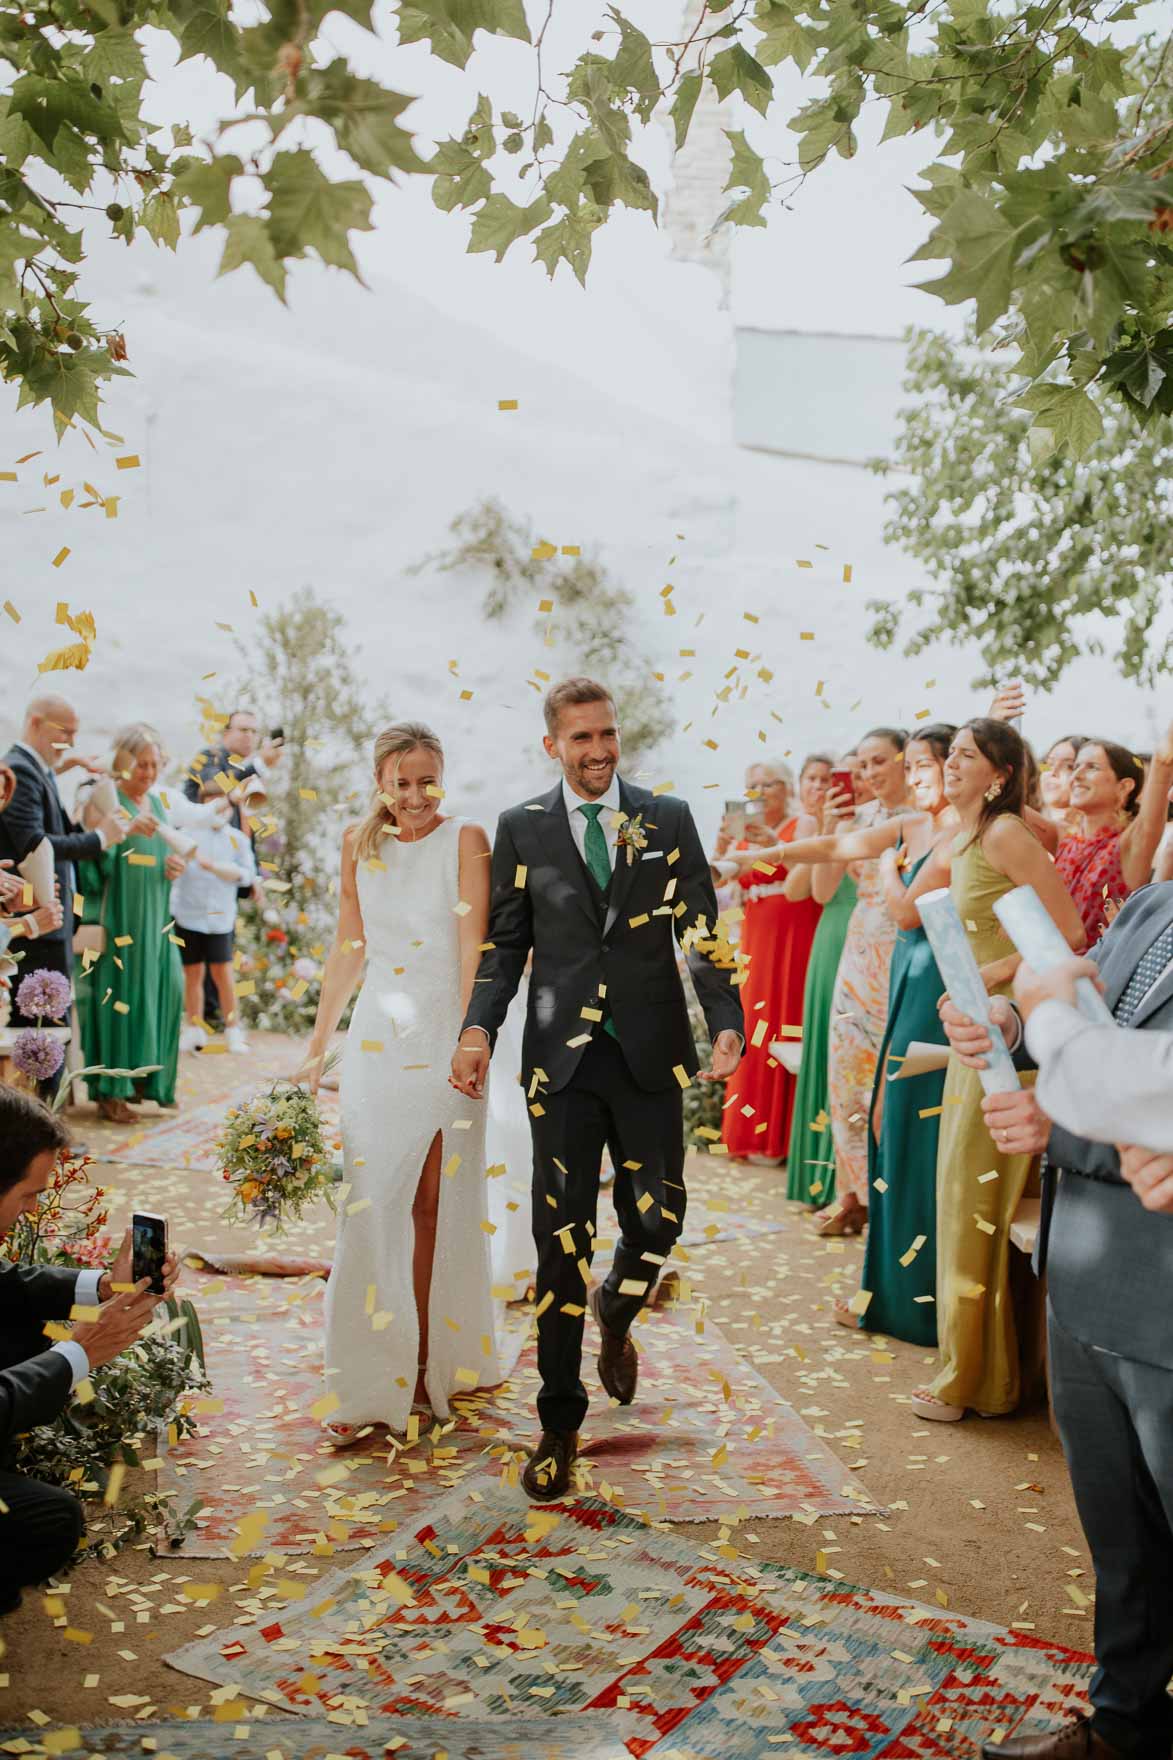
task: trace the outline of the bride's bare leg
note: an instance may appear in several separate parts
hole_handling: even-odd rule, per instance
[[[422,1384],[422,1370],[428,1359],[429,1327],[429,1302],[435,1250],[442,1151],[442,1134],[437,1132],[428,1150],[413,1204],[412,1217],[414,1232],[413,1271],[413,1288],[417,1313],[419,1336],[418,1360],[420,1371],[417,1395]]]

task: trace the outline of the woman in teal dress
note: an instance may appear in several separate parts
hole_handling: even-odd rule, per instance
[[[169,938],[171,881],[184,865],[157,832],[149,836],[132,835],[96,860],[79,864],[78,887],[84,898],[82,922],[103,925],[105,948],[96,960],[83,955],[76,971],[77,1008],[86,1064],[121,1069],[160,1066],[143,1079],[109,1075],[87,1077],[87,1086],[103,1117],[120,1123],[137,1122],[128,1102],[150,1098],[165,1106],[174,1105],[182,1008],[182,975],[178,946]],[[139,723],[119,733],[111,768],[119,781],[119,804],[132,821],[148,815],[162,825],[168,821],[165,809],[152,788],[162,762],[157,733]]]
[[[796,1086],[787,1159],[787,1198],[818,1208],[832,1201],[835,1188],[835,1161],[829,1114],[828,1054],[831,1005],[842,951],[857,895],[854,880],[845,870],[823,908],[812,945],[805,983],[802,1014],[802,1054]],[[795,885],[818,886],[821,869],[808,867],[795,870]]]

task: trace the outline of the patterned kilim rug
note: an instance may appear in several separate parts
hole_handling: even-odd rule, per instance
[[[233,1718],[83,1727],[76,1731],[77,1745],[54,1745],[71,1732],[61,1729],[0,1732],[0,1755],[16,1754],[33,1760],[65,1753],[79,1757],[119,1757],[158,1760],[304,1760],[498,1760],[630,1760],[621,1732],[635,1721],[615,1712],[581,1715],[545,1730],[531,1716],[524,1719],[461,1719],[458,1725],[429,1716],[372,1720],[367,1727],[342,1726],[323,1717],[292,1718],[275,1715],[249,1721],[242,1707],[227,1707]]]
[[[203,1320],[213,1394],[196,1404],[202,1433],[163,1453],[161,1488],[174,1494],[171,1508],[179,1513],[197,1497],[205,1506],[181,1550],[194,1557],[367,1546],[423,1514],[441,1494],[473,1471],[489,1469],[515,1485],[523,1452],[536,1438],[537,1371],[532,1341],[510,1382],[457,1400],[458,1418],[442,1426],[435,1420],[406,1448],[379,1429],[355,1448],[337,1454],[323,1443],[313,1407],[321,1399],[322,1285],[319,1279],[283,1280],[201,1278],[191,1293]],[[640,1391],[634,1407],[611,1407],[594,1378],[595,1329],[588,1324],[584,1369],[592,1397],[581,1460],[582,1490],[596,1490],[626,1508],[683,1521],[748,1516],[877,1512],[864,1490],[825,1444],[755,1370],[743,1363],[717,1328],[679,1306],[645,1311],[633,1334],[641,1351]]]
[[[229,1108],[246,1102],[265,1087],[265,1076],[255,1076],[251,1081],[235,1086],[221,1098],[204,1105],[185,1109],[159,1123],[145,1119],[142,1126],[101,1154],[102,1161],[143,1166],[189,1168],[196,1171],[215,1172],[218,1167],[215,1146]],[[339,1105],[337,1093],[322,1090],[318,1097],[327,1143],[334,1146],[339,1139]]]
[[[518,1490],[484,1482],[459,1489],[434,1504],[428,1517],[359,1560],[318,1579],[313,1595],[253,1627],[234,1626],[185,1646],[166,1658],[176,1669],[290,1710],[339,1718],[432,1714],[460,1753],[459,1719],[532,1715],[536,1732],[545,1718],[613,1709],[638,1717],[638,1734],[623,1734],[629,1754],[665,1760],[757,1760],[776,1743],[856,1757],[968,1756],[994,1732],[1039,1727],[1084,1710],[1090,1660],[1064,1648],[935,1608],[778,1566],[724,1563],[715,1547],[696,1549],[677,1534],[646,1526],[593,1498],[533,1509]]]

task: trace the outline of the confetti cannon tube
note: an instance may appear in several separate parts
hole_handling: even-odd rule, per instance
[[[990,1018],[989,999],[967,935],[948,889],[939,889],[925,894],[916,901],[921,920],[950,998],[969,1018],[987,1025],[992,1044],[986,1067],[978,1072],[986,1094],[1015,1091],[1021,1084],[1000,1031]]]
[[[17,869],[22,878],[32,887],[34,905],[38,907],[53,902],[55,895],[55,865],[52,847],[47,837],[43,837],[17,864]]]
[[[1024,960],[1037,972],[1044,973],[1074,956],[1063,935],[1032,886],[1021,886],[1011,891],[993,905],[994,912]],[[1096,1024],[1114,1024],[1112,1013],[1090,978],[1080,978],[1077,983],[1077,1007],[1087,1019]]]
[[[126,822],[126,811],[119,801],[116,787],[111,777],[101,777],[86,793],[86,822],[94,826],[104,817],[119,816]],[[197,841],[191,835],[159,820],[157,833],[171,850],[186,860],[196,851]]]

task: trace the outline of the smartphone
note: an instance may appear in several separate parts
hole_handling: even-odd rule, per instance
[[[855,801],[854,773],[850,770],[844,769],[834,769],[831,774],[830,785],[832,789],[845,792],[851,800]]]
[[[744,835],[747,813],[747,802],[743,799],[725,800],[724,806],[726,818],[730,835],[735,842],[740,840]]]
[[[279,726],[271,729],[269,737],[273,742],[280,743],[284,743],[285,736],[283,727]]]
[[[145,1277],[150,1279],[150,1292],[160,1296],[164,1295],[163,1268],[167,1252],[167,1218],[157,1214],[136,1212],[132,1216],[132,1277],[136,1283]]]

